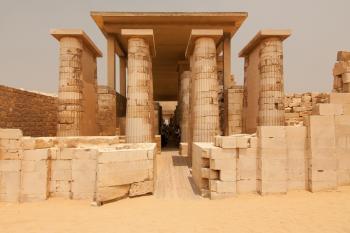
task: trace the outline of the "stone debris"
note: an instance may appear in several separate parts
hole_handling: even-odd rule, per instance
[[[44,137],[40,138],[22,137],[22,131],[15,129],[0,129],[0,201],[23,202],[45,200],[50,197],[60,197],[70,199],[94,200],[101,203],[127,196],[137,196],[153,192],[153,188],[154,174],[154,163],[156,152],[156,144],[152,143],[128,144],[119,144],[118,137]]]

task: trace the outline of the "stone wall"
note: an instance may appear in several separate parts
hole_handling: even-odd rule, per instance
[[[216,199],[243,193],[258,193],[262,195],[268,194],[285,193],[292,190],[308,190],[312,192],[335,189],[340,185],[350,185],[350,115],[348,108],[350,101],[350,94],[344,93],[330,93],[329,103],[316,104],[309,115],[304,118],[304,126],[258,126],[256,134],[239,134],[228,136],[217,136],[214,143],[194,143],[192,161],[194,182],[201,191],[201,195]]]
[[[329,93],[294,93],[292,94],[287,94],[286,93],[284,102],[285,108],[285,121],[286,125],[294,125],[303,124],[304,118],[306,116],[307,116],[311,115],[313,107],[317,104],[322,103],[328,103],[329,101]]]
[[[153,185],[154,177],[153,172],[156,150],[155,143],[143,144],[119,144],[118,136],[92,137],[22,137],[22,131],[15,129],[0,129],[0,201],[8,201],[23,202],[45,200],[50,197],[60,197],[70,199],[79,199],[95,201],[99,204],[129,196],[137,196],[153,192]]]
[[[57,97],[21,90],[0,85],[0,128],[20,128],[25,136],[56,136],[57,128],[57,110],[58,106]]]

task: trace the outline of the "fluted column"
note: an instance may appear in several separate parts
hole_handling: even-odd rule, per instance
[[[80,135],[80,129],[83,97],[82,90],[83,86],[82,79],[82,62],[83,44],[81,39],[73,37],[64,37],[60,39],[60,62],[59,73],[58,110],[58,123],[57,136],[75,136]]]
[[[190,94],[189,92],[190,88],[190,84],[191,72],[189,71],[183,71],[180,77],[181,81],[180,82],[180,107],[181,105],[180,110],[181,112],[180,117],[181,121],[180,125],[181,131],[181,142],[188,142],[189,127],[189,98]]]
[[[191,88],[193,88],[192,94],[193,102],[193,117],[192,121],[193,125],[193,142],[213,142],[215,137],[219,132],[219,118],[218,95],[217,63],[216,60],[216,46],[213,38],[205,37],[201,37],[195,40],[193,56],[193,68],[192,66],[193,83]]]
[[[258,126],[275,126],[284,125],[285,118],[284,101],[284,91],[283,68],[283,48],[281,39],[272,37],[267,39],[262,42],[260,50],[260,62],[259,66],[260,82],[259,104],[258,121]]]
[[[128,83],[127,102],[126,125],[126,143],[134,143],[153,142],[153,133],[152,120],[153,103],[151,96],[153,92],[151,91],[152,85],[152,71],[150,51],[149,45],[145,39],[134,37],[128,38]]]

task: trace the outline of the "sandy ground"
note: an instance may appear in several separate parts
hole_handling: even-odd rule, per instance
[[[350,232],[350,187],[342,187],[335,191],[330,192],[310,193],[305,191],[293,192],[283,195],[262,196],[256,195],[241,195],[234,198],[222,200],[210,200],[201,198],[196,194],[185,159],[178,156],[177,152],[164,152],[157,162],[158,181],[156,186],[157,190],[154,196],[147,196],[123,200],[98,207],[92,207],[88,201],[78,201],[58,199],[51,199],[41,202],[16,204],[0,203],[0,233],[113,233],[134,233],[138,232],[147,233],[151,232],[168,233],[196,233],[200,232],[215,233],[225,232],[274,233],[292,232],[299,233],[310,233],[314,232],[321,233]]]
[[[54,199],[38,203],[10,204],[0,203],[0,233],[24,232],[29,233],[82,232],[87,233],[132,232],[177,232],[181,233],[188,232],[265,232],[294,232],[299,233],[350,232],[350,187],[343,187],[337,191],[312,194],[307,192],[293,192],[287,195],[269,196],[246,195],[231,199],[210,201],[205,199],[187,200],[177,200],[161,199],[151,196],[123,200],[100,207],[91,207],[87,201],[78,201]]]

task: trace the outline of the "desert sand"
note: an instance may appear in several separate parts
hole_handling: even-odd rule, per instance
[[[50,199],[44,202],[34,203],[12,204],[0,203],[0,232],[9,233],[19,232],[31,233],[82,232],[86,233],[133,232],[206,232],[290,232],[304,233],[318,232],[350,232],[350,187],[343,187],[335,191],[329,192],[311,193],[304,191],[290,193],[286,195],[266,196],[246,195],[224,200],[214,200],[200,199],[192,200],[170,199],[160,199],[154,196],[148,196],[124,200],[99,207],[90,206],[88,201],[77,201],[57,199]]]
[[[155,195],[127,199],[97,207],[91,206],[89,201],[68,200],[53,198],[42,202],[14,204],[0,202],[0,233],[113,233],[117,232],[130,233],[142,232],[147,233],[155,232],[168,233],[189,233],[238,232],[242,233],[269,232],[321,233],[350,232],[350,187],[341,187],[335,191],[312,193],[305,191],[290,192],[286,195],[280,195],[262,196],[254,194],[242,195],[232,198],[223,200],[211,200],[199,197],[196,193],[191,181],[190,174],[185,158],[172,151],[167,151],[157,158],[157,169],[158,179]]]

